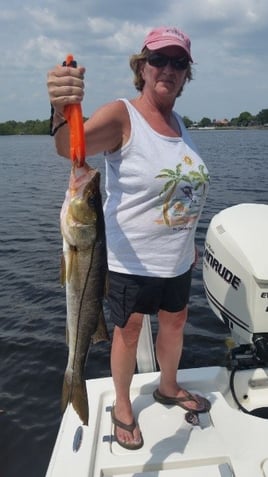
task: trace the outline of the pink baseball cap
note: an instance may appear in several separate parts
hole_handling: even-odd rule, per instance
[[[191,42],[189,37],[184,33],[175,27],[160,27],[154,29],[150,32],[149,32],[144,41],[142,49],[146,47],[150,50],[156,50],[168,46],[178,46],[184,49],[189,57],[191,62],[193,62],[191,55]]]

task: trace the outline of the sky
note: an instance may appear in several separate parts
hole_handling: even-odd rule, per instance
[[[193,121],[198,121],[205,117],[212,119],[231,119],[246,111],[254,115],[268,107],[268,56],[267,52],[268,38],[268,0],[262,0],[22,0],[9,0],[2,3],[0,14],[1,71],[0,80],[1,95],[0,100],[0,123],[10,120],[21,121],[49,118],[50,108],[46,84],[48,71],[56,64],[61,64],[67,54],[73,54],[79,64],[86,67],[84,100],[82,105],[84,116],[89,116],[101,105],[120,97],[134,98],[137,93],[133,84],[133,76],[129,66],[129,57],[134,53],[140,52],[145,35],[156,26],[176,26],[189,35],[192,43],[192,49],[194,80],[187,84],[181,97],[176,100],[175,109],[180,115],[189,117]]]

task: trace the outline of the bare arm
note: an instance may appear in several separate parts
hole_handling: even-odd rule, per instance
[[[93,114],[85,123],[86,151],[88,155],[93,155],[105,151],[113,151],[120,148],[129,139],[130,130],[129,117],[125,106],[122,101],[114,101],[114,102],[104,105]]]
[[[119,101],[115,101],[104,106],[99,109],[86,121],[84,125],[86,141],[86,155],[93,155],[108,150],[114,150],[118,148],[128,140],[130,129],[128,114],[123,103]],[[75,68],[58,66],[48,73],[47,85],[50,101],[54,108],[54,122],[53,126],[56,127],[62,120],[64,108],[67,104],[73,104],[82,102],[84,94],[84,85],[83,78],[85,69],[81,67]],[[69,159],[69,135],[68,124],[58,130],[55,136],[55,143],[58,154]]]

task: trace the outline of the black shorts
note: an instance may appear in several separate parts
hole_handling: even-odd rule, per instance
[[[177,312],[183,310],[187,304],[189,300],[191,282],[192,268],[181,276],[169,278],[147,277],[148,276],[131,275],[109,271],[109,287],[107,297],[111,313],[110,317],[112,322],[119,327],[123,328],[126,324],[130,314],[136,312],[144,314],[155,314],[161,309],[170,312]]]

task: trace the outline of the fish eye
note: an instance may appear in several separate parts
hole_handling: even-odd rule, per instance
[[[96,202],[95,200],[95,196],[89,196],[87,201],[89,206],[95,206]]]

